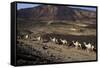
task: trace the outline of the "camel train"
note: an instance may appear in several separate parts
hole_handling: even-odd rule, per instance
[[[96,48],[89,42],[90,43],[83,42],[82,44],[78,41],[72,41],[69,43],[70,42],[65,39],[61,39],[63,38],[58,39],[55,37],[51,38],[51,36],[49,41],[53,42],[53,43],[61,45],[65,45],[69,47],[69,46],[73,46],[77,49],[84,49],[89,52],[92,51],[96,51]],[[42,37],[40,36],[38,36],[37,38],[37,42],[38,41],[42,40],[43,41]]]
[[[91,51],[95,51],[96,53],[96,48],[89,42],[90,43],[83,42],[83,44],[82,44],[78,41],[71,41],[71,43],[68,43],[70,42],[65,39],[59,38],[59,39],[55,37],[51,38],[53,37],[50,37],[49,40],[50,41],[56,44],[61,45],[68,46],[68,47],[72,46],[76,48],[77,49],[84,49],[89,52]],[[36,39],[36,41],[44,41],[44,40],[41,36],[37,36]],[[23,36],[25,38],[23,39],[28,39],[29,37],[29,35],[27,34]],[[47,42],[48,42],[48,41],[47,40]]]

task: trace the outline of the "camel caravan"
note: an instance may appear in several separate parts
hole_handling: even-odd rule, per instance
[[[77,49],[85,49],[85,50],[90,52],[91,51],[95,51],[96,53],[96,48],[90,43],[83,42],[83,44],[82,44],[78,41],[74,41],[70,42],[64,39],[58,39],[54,37],[55,38],[51,38],[51,41],[57,44],[65,45],[69,47],[73,47]],[[59,40],[59,41],[58,42],[58,40]]]
[[[31,37],[32,39],[32,41],[40,41],[38,42],[42,41],[42,43],[46,43],[51,42],[55,44],[61,45],[69,47],[72,47],[78,49],[86,50],[88,52],[96,52],[96,48],[89,42],[90,43],[82,42],[80,44],[80,42],[76,40],[77,41],[71,40],[73,41],[69,41],[65,39],[60,38],[52,37],[49,36],[47,40],[47,38],[45,39],[40,35],[37,36],[33,38],[32,37],[34,36]],[[30,35],[29,34],[25,34],[25,35],[20,36],[26,40],[30,38]],[[19,35],[18,38],[19,39],[20,39]]]

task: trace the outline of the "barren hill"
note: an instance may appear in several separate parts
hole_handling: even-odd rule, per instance
[[[41,21],[52,21],[50,20],[55,21],[77,21],[80,20],[78,21],[83,20],[88,20],[90,22],[95,22],[96,18],[96,12],[94,11],[86,10],[78,8],[74,8],[67,6],[63,6],[59,5],[61,6],[57,5],[58,6],[54,5],[41,5],[36,7],[23,9],[18,10],[17,14],[18,12],[18,17],[20,18],[32,20],[38,21],[36,20]]]

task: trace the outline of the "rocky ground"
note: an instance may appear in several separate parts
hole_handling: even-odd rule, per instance
[[[52,37],[52,38],[54,37],[59,39],[62,38],[60,39],[65,39],[70,42],[74,41],[73,40],[77,41],[76,40],[80,42],[81,43],[85,42],[88,43],[90,42],[92,44],[96,47],[97,43],[96,45],[96,30],[95,26],[94,28],[90,26],[88,25],[90,24],[83,24],[85,25],[81,24],[82,25],[78,24],[65,24],[67,25],[60,24],[56,23],[58,24],[43,25],[41,24],[35,25],[31,24],[27,24],[23,23],[25,24],[17,24],[18,28],[17,26],[17,30],[18,36],[16,48],[17,47],[16,51],[17,53],[16,52],[17,65],[31,65],[42,64],[57,63],[64,62],[81,61],[85,61],[96,60],[96,52],[92,51],[88,52],[86,49],[84,50],[80,48],[81,49],[77,49],[73,47],[69,47],[64,45],[54,44],[56,43],[51,42],[49,38]],[[40,36],[44,39],[46,39],[46,42],[40,41],[35,40],[34,38],[38,37],[36,36]],[[29,37],[28,39],[24,39],[24,36],[22,35],[27,35],[28,33]],[[92,26],[94,26],[93,24]],[[22,37],[19,37],[20,36]]]
[[[17,49],[17,63],[18,65],[37,64],[44,64],[62,62],[66,62],[79,61],[83,61],[96,60],[96,53],[94,52],[87,52],[86,50],[78,49],[72,47],[68,47],[63,45],[59,45],[52,42],[42,43],[42,41],[25,40],[18,40]]]

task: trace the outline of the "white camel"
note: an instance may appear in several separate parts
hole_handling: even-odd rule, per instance
[[[75,48],[79,48],[80,47],[81,49],[81,45],[78,41],[74,42],[76,41],[72,41],[75,46]]]
[[[67,44],[68,43],[67,40],[64,40],[60,39],[63,44]]]
[[[57,39],[55,37],[53,38],[50,37],[50,40],[55,43],[57,42]]]
[[[87,51],[95,49],[94,48],[94,46],[90,43],[86,44],[86,42],[83,42],[87,50]]]

